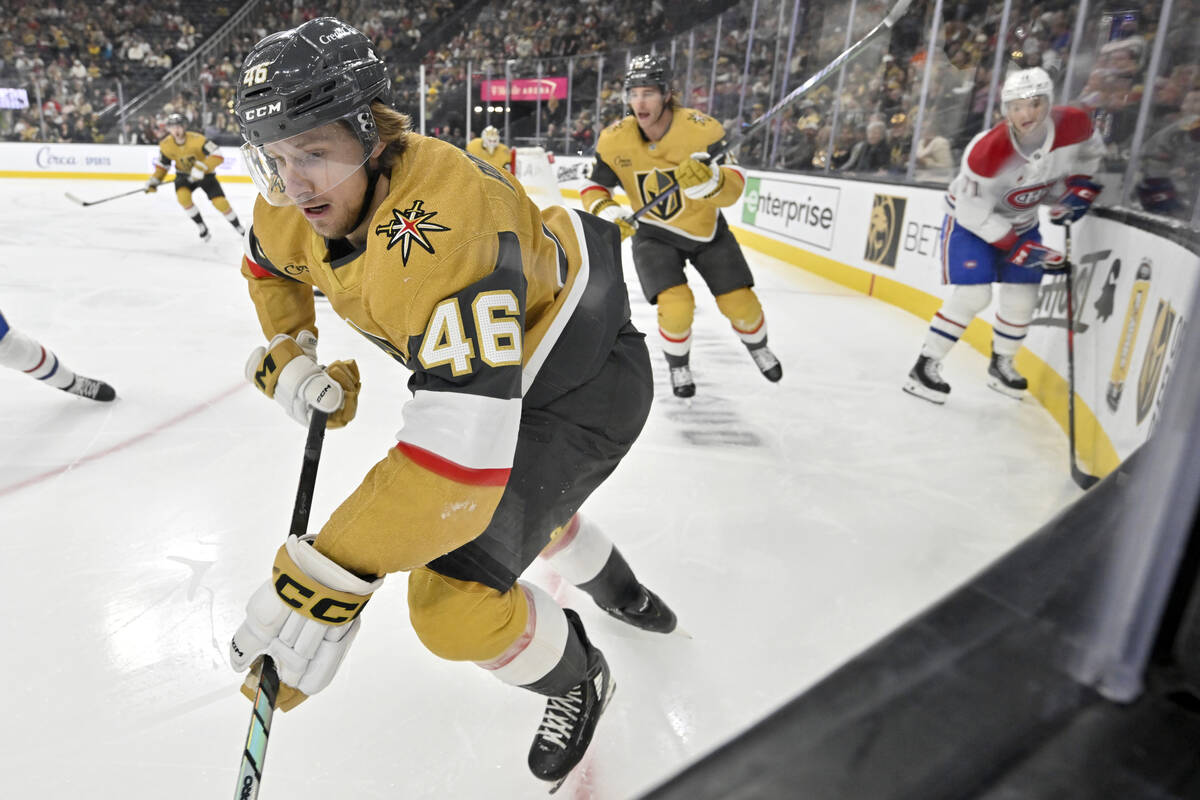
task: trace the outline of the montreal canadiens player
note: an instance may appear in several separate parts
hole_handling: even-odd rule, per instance
[[[906,392],[938,404],[944,403],[951,389],[940,373],[941,361],[965,331],[973,318],[991,304],[993,282],[999,285],[988,386],[1019,400],[1029,385],[1012,363],[1025,336],[1037,301],[1038,286],[1045,271],[1062,270],[1066,266],[1063,254],[1042,244],[1038,223],[1038,206],[1046,197],[1058,197],[1049,213],[1052,224],[1070,224],[1087,213],[1102,187],[1092,180],[1105,146],[1086,112],[1072,107],[1052,107],[1053,84],[1048,74],[1039,67],[1012,72],[1005,81],[1001,96],[1004,121],[973,139],[964,152],[960,171],[946,193],[947,210],[942,229],[942,280],[954,288],[932,320],[918,359],[903,388]]]

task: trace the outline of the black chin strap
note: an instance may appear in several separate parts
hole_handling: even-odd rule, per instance
[[[368,182],[364,194],[359,214],[351,226],[350,231],[356,230],[366,218],[369,212],[371,203],[379,178],[382,173],[378,167],[368,166],[367,168]]]

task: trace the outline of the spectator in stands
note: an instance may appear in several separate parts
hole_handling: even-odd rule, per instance
[[[891,152],[885,137],[886,126],[882,120],[874,119],[867,123],[864,139],[855,144],[842,169],[846,171],[876,174],[886,173],[891,161]]]
[[[1136,187],[1138,200],[1144,209],[1155,213],[1178,217],[1189,216],[1198,186],[1197,177],[1200,172],[1200,87],[1186,93],[1177,116],[1148,138],[1142,152],[1141,178]]]
[[[916,150],[916,170],[913,178],[919,181],[947,182],[954,177],[954,162],[949,140],[937,132],[937,124],[931,115],[923,121],[921,138]],[[926,110],[928,114],[933,110]]]

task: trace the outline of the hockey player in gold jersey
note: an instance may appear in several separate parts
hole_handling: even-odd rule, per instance
[[[488,124],[483,130],[480,136],[469,141],[466,149],[468,153],[500,169],[512,172],[511,155],[511,149],[500,142],[500,135],[498,129]]]
[[[290,537],[275,557],[274,575],[253,595],[231,645],[232,664],[244,670],[265,653],[279,666],[283,710],[327,686],[360,626],[359,611],[389,573],[407,570],[410,619],[422,643],[443,659],[474,662],[501,680],[548,696],[545,716],[529,754],[530,769],[541,779],[559,782],[581,758],[614,685],[607,664],[574,611],[561,609],[545,590],[517,578],[539,554],[609,614],[644,629],[669,633],[676,625],[671,609],[639,582],[617,548],[577,509],[628,452],[647,418],[653,391],[645,338],[630,323],[617,228],[588,214],[555,207],[541,213],[509,175],[444,142],[411,133],[407,117],[392,109],[387,69],[362,33],[332,18],[319,18],[261,40],[246,58],[235,107],[245,140],[242,153],[259,191],[242,267],[267,343],[251,353],[246,376],[302,424],[319,407],[336,427],[353,418],[360,385],[354,361],[319,365],[312,286],[324,291],[334,312],[411,372],[407,404],[397,399],[399,434],[380,446],[382,458],[314,536]]]
[[[224,161],[215,144],[209,141],[201,133],[187,130],[186,120],[182,114],[175,113],[168,116],[165,125],[168,135],[159,142],[160,153],[154,173],[146,182],[146,192],[154,193],[174,163],[176,177],[174,181],[177,199],[183,209],[198,227],[201,240],[209,241],[211,234],[201,215],[200,210],[194,205],[192,196],[195,189],[203,189],[214,206],[240,234],[244,234],[244,229],[224,194],[215,174],[216,167]]]
[[[696,392],[689,364],[695,301],[684,271],[686,261],[692,262],[763,375],[770,381],[780,381],[783,369],[767,344],[767,327],[749,267],[720,210],[736,202],[746,185],[743,174],[725,156],[712,160],[724,147],[724,130],[720,123],[703,113],[677,105],[671,93],[670,65],[664,57],[651,55],[632,58],[624,83],[626,99],[633,113],[600,132],[589,183],[580,194],[585,209],[619,224],[623,238],[633,236],[633,258],[645,298],[657,307],[659,330],[675,395],[688,398]],[[681,190],[633,222],[612,198],[610,190],[620,183],[636,211],[678,182]]]

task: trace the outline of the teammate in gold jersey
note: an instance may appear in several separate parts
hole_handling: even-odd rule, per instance
[[[165,125],[168,135],[159,142],[160,152],[154,173],[146,182],[146,192],[154,193],[174,163],[176,175],[174,182],[178,203],[198,227],[201,240],[209,241],[211,234],[192,198],[194,189],[203,189],[216,209],[221,212],[239,234],[244,234],[244,229],[225,196],[215,174],[216,167],[225,160],[217,151],[217,146],[200,133],[187,130],[186,121],[182,114],[175,113],[168,116]]]
[[[529,755],[530,769],[541,779],[560,782],[582,757],[613,686],[608,666],[574,611],[561,609],[546,591],[517,578],[539,553],[567,580],[586,590],[603,610],[632,625],[664,633],[675,629],[675,614],[639,582],[617,548],[577,509],[625,456],[646,421],[652,396],[651,369],[643,335],[631,325],[617,227],[590,215],[556,206],[541,213],[509,175],[447,143],[411,133],[408,118],[393,109],[386,66],[360,31],[327,16],[266,37],[246,57],[235,107],[246,142],[241,151],[260,192],[242,266],[267,344],[250,355],[246,376],[297,420],[307,424],[313,406],[329,413],[332,427],[352,419],[360,386],[354,362],[319,365],[312,287],[320,288],[339,317],[409,370],[412,396],[400,409],[396,439],[381,447],[382,458],[314,536],[290,537],[276,555],[273,574],[252,597],[231,645],[231,663],[242,670],[267,653],[279,667],[284,711],[329,683],[359,627],[361,608],[390,572],[407,571],[410,619],[422,643],[443,659],[473,662],[503,681],[550,697]]]
[[[483,130],[480,136],[469,141],[466,149],[468,153],[500,169],[512,172],[511,155],[511,149],[500,142],[500,133],[494,126],[488,125]]]
[[[696,392],[689,364],[695,301],[683,269],[689,260],[711,290],[723,315],[727,317],[763,375],[770,381],[781,380],[782,366],[767,345],[767,329],[763,309],[753,289],[754,277],[720,210],[736,202],[745,187],[744,175],[725,157],[716,157],[724,147],[724,130],[720,123],[703,113],[677,105],[671,93],[670,65],[664,57],[651,55],[632,58],[624,83],[627,101],[633,113],[600,132],[589,184],[580,192],[585,209],[618,223],[623,238],[633,235],[634,262],[646,300],[656,305],[659,330],[675,396],[690,397]],[[645,214],[637,228],[612,198],[610,189],[620,183],[636,211],[678,182],[681,190]]]

